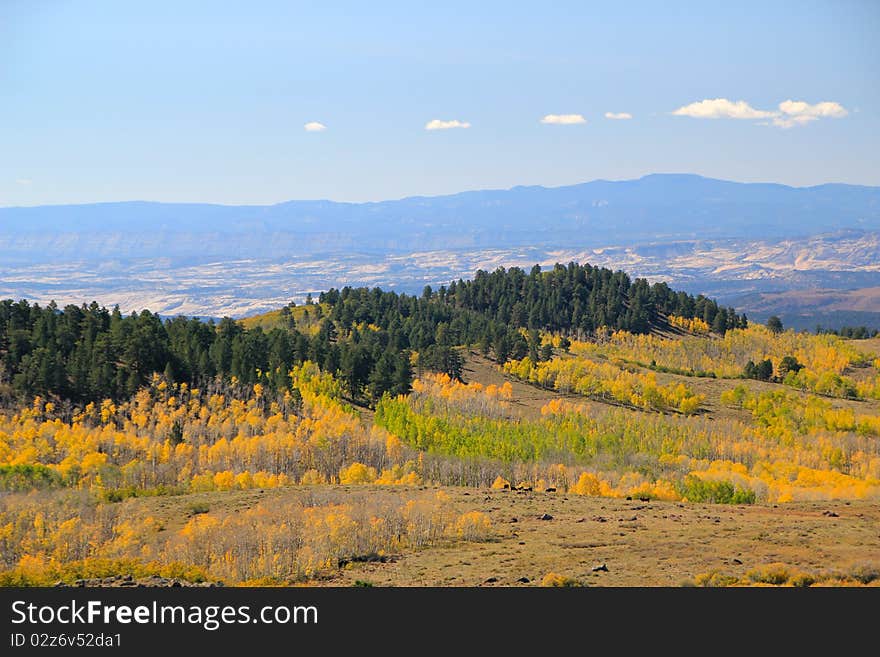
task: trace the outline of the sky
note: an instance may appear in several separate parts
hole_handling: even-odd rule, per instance
[[[560,186],[596,179],[628,179],[655,172],[692,173],[738,181],[770,181],[799,186],[838,182],[880,186],[880,1],[776,2],[412,2],[304,3],[253,0],[246,2],[0,0],[0,206],[139,200],[265,205],[291,199],[376,200],[520,185]]]

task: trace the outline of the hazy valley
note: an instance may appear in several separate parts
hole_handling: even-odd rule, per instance
[[[146,308],[164,315],[180,314],[213,317],[239,317],[266,311],[333,287],[366,286],[417,293],[425,285],[437,286],[472,276],[475,271],[515,266],[527,269],[536,264],[546,267],[556,263],[583,262],[623,270],[654,282],[664,280],[677,287],[717,298],[758,319],[780,313],[788,324],[813,329],[817,319],[827,327],[834,325],[834,316],[822,321],[826,313],[848,312],[849,323],[876,324],[880,319],[876,288],[880,283],[880,232],[852,232],[776,242],[743,240],[693,241],[587,248],[542,248],[530,247],[420,251],[396,253],[326,252],[279,259],[254,258],[204,261],[169,258],[111,259],[101,262],[72,260],[58,263],[0,263],[0,298],[26,298],[44,304],[54,299],[59,305],[95,300],[102,305],[119,305],[124,312]]]
[[[880,316],[875,294],[846,291],[880,287],[880,189],[841,185],[799,188],[768,184],[739,184],[693,176],[655,175],[632,181],[599,181],[561,188],[528,187],[363,204],[298,201],[269,206],[229,206],[135,203],[0,209],[0,297],[66,304],[96,301],[128,311],[146,308],[164,315],[241,316],[262,312],[335,286],[376,286],[410,292],[472,276],[477,269],[575,262],[596,264],[714,297],[758,319],[780,313],[788,325],[810,328],[846,323],[878,324]]]

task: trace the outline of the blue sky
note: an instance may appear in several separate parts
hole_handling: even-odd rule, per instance
[[[554,186],[601,178],[622,180],[653,172],[689,172],[736,180],[808,185],[831,181],[878,185],[880,176],[880,3],[874,1],[545,3],[507,2],[356,3],[103,1],[3,0],[0,8],[0,206],[128,200],[259,203],[308,198],[361,201],[530,184]],[[427,131],[431,120],[468,125]],[[605,113],[627,113],[630,119],[605,119]],[[314,121],[326,128],[310,131],[303,126]]]

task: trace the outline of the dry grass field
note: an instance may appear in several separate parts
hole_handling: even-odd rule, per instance
[[[533,491],[506,491],[443,487],[457,512],[479,511],[491,517],[494,539],[484,542],[451,542],[436,546],[390,554],[385,562],[352,563],[309,582],[325,586],[349,586],[361,581],[376,586],[536,586],[551,571],[589,586],[678,586],[700,574],[715,571],[743,578],[752,569],[779,562],[792,572],[847,574],[865,568],[880,568],[880,504],[858,501],[736,506],[600,498]],[[139,500],[144,513],[160,518],[168,532],[179,531],[188,519],[188,509],[195,503],[205,504],[213,514],[241,511],[258,506],[280,504],[297,496],[319,496],[330,492],[340,501],[370,493],[371,487],[355,486],[318,487],[209,493]],[[423,488],[397,490],[402,496],[424,494]],[[376,495],[387,495],[387,488],[373,487]]]
[[[497,542],[464,544],[405,554],[387,564],[356,564],[342,571],[328,584],[347,584],[359,579],[379,585],[492,586],[536,585],[551,571],[591,586],[677,586],[699,574],[715,570],[742,577],[751,569],[779,561],[794,571],[817,573],[836,570],[847,572],[865,565],[880,566],[880,505],[864,503],[792,504],[778,507],[683,504],[569,496],[546,493],[510,491],[485,493],[457,490],[449,491],[460,509],[477,509],[489,514],[498,533]],[[604,565],[608,570],[593,570]]]

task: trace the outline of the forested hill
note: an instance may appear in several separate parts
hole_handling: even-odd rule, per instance
[[[280,325],[267,330],[259,327],[248,329],[228,318],[217,323],[179,317],[165,320],[147,310],[127,316],[93,304],[60,308],[7,300],[0,303],[0,397],[42,395],[77,403],[129,397],[154,374],[198,386],[216,380],[250,385],[258,383],[280,392],[292,387],[287,373],[293,365],[309,359],[340,378],[351,401],[374,402],[386,392],[396,394],[408,392],[412,376],[411,365],[458,375],[462,364],[457,346],[474,345],[500,363],[529,355],[535,360],[549,356],[539,350],[541,330],[588,337],[602,327],[642,333],[667,326],[668,316],[702,320],[717,333],[746,324],[747,319],[703,296],[694,296],[607,269],[572,263],[545,271],[536,266],[528,273],[518,268],[478,271],[473,281],[459,280],[435,291],[426,287],[421,297],[364,288],[331,289],[300,313],[300,327],[291,306],[282,309]]]

